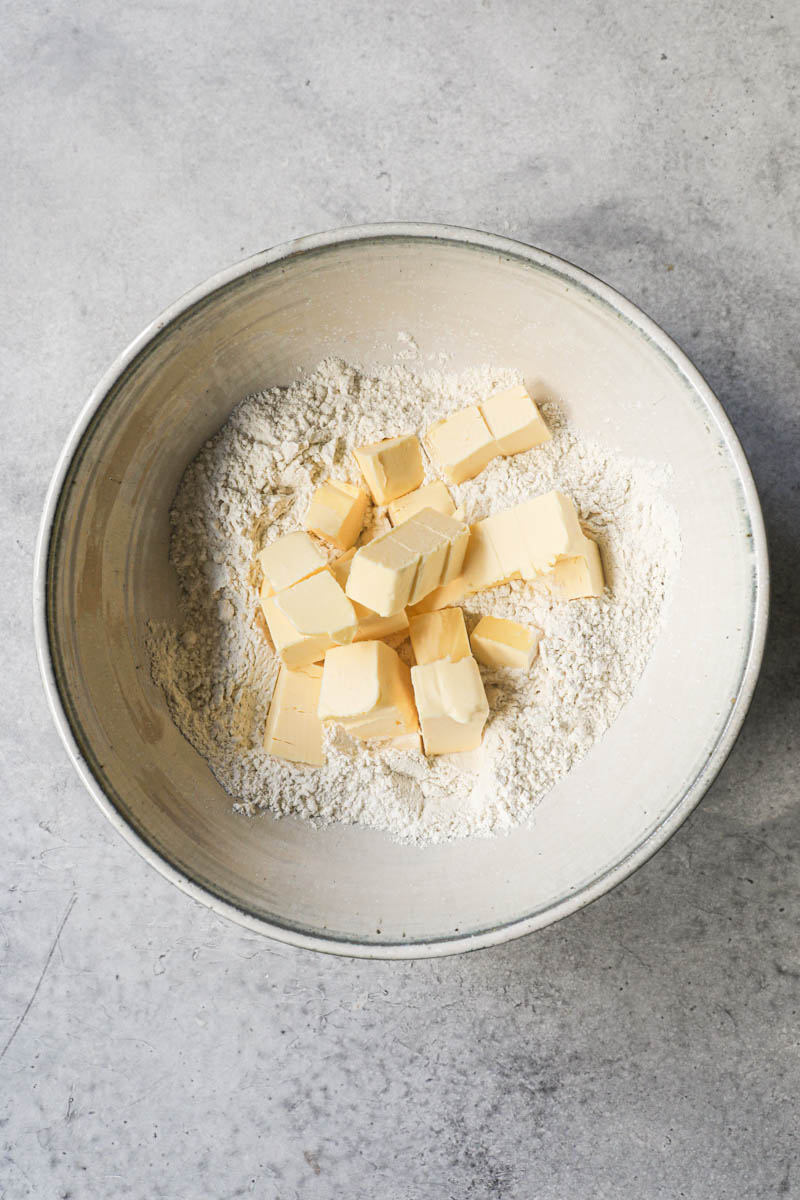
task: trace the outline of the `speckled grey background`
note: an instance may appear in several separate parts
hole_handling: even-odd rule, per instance
[[[798,1151],[800,920],[798,497],[798,291],[800,11],[795,0],[544,4],[539,0],[139,3],[10,1],[0,18],[2,147],[2,584],[3,693],[0,971],[0,1197],[196,1199],[253,1195],[284,1200],[621,1197],[717,1200],[800,1194]],[[221,921],[173,889],[114,836],[73,773],[46,712],[32,651],[29,593],[33,543],[46,483],[69,427],[104,367],[164,305],[223,265],[294,235],[348,223],[395,218],[441,220],[503,232],[560,253],[617,286],[678,338],[720,395],[751,457],[769,525],[775,584],[772,627],[762,682],[738,746],[704,802],[671,843],[623,887],[564,923],[511,945],[454,959],[396,965],[331,959],[269,943]]]

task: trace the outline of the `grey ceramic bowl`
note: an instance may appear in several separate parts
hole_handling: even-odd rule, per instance
[[[248,927],[300,946],[362,956],[406,957],[443,954],[496,943],[542,927],[588,903],[632,872],[674,832],[708,787],[732,746],[751,697],[761,659],[767,616],[767,555],[758,498],[742,450],[716,398],[676,345],[628,301],[586,273],[537,249],[485,234],[442,226],[384,225],[313,236],[273,249],[220,273],[170,308],[123,353],[94,391],[66,444],[49,491],[36,555],[35,616],[40,664],[53,716],[73,763],[112,824],[145,858],[190,895]],[[532,826],[494,840],[467,840],[424,849],[398,845],[379,833],[339,825],[318,831],[300,820],[238,817],[206,765],[176,729],[150,674],[143,636],[148,617],[167,618],[175,611],[178,590],[167,556],[169,507],[184,467],[242,396],[268,385],[285,385],[330,353],[371,366],[388,360],[401,330],[413,333],[423,353],[448,351],[455,368],[490,361],[518,368],[562,397],[574,426],[631,454],[671,465],[683,540],[682,561],[665,630],[632,700],[593,751],[542,801]]]

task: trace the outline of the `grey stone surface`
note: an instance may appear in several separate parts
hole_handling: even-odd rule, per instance
[[[538,0],[306,3],[12,3],[2,13],[2,279],[2,636],[5,659],[0,860],[0,1197],[294,1198],[632,1197],[704,1200],[795,1195],[800,1189],[798,1137],[800,615],[797,583],[800,452],[797,319],[800,170],[797,0],[543,4]],[[563,254],[620,288],[679,340],[720,395],[749,453],[765,505],[774,567],[774,612],[764,674],[742,736],[715,786],[674,840],[624,886],[564,923],[511,945],[447,960],[393,965],[330,959],[269,943],[224,922],[173,889],[112,834],[69,766],[46,711],[33,657],[29,595],[33,541],[47,480],[67,430],[104,367],[159,309],[216,269],[289,236],[342,224],[395,218],[443,220],[504,232]]]

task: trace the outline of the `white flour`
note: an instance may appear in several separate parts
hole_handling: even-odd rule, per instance
[[[311,376],[283,391],[275,389],[246,399],[186,470],[173,506],[171,558],[184,590],[179,628],[152,625],[150,643],[153,674],[181,731],[204,757],[239,809],[366,824],[405,840],[428,841],[501,831],[529,817],[539,798],[582,757],[609,726],[637,684],[660,628],[667,586],[679,554],[678,520],[658,489],[653,469],[579,440],[567,429],[554,402],[541,406],[555,437],[542,448],[491,463],[477,478],[450,490],[470,521],[557,487],[573,498],[585,527],[600,543],[611,593],[599,600],[554,601],[521,581],[474,596],[463,605],[469,629],[486,612],[538,625],[545,633],[531,673],[482,670],[491,711],[481,748],[469,754],[429,758],[357,742],[338,730],[328,732],[327,766],[315,770],[267,756],[260,744],[278,665],[259,624],[254,554],[265,541],[301,526],[313,489],[328,475],[360,481],[349,451],[354,445],[405,432],[421,432],[435,419],[519,380],[513,372],[485,368],[457,376],[392,367],[373,379],[336,360],[326,360]]]

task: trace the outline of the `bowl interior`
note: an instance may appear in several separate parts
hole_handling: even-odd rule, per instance
[[[184,879],[292,940],[319,938],[377,953],[397,946],[415,949],[552,919],[602,889],[644,847],[662,840],[729,725],[752,646],[757,573],[748,500],[727,425],[706,405],[702,385],[612,293],[547,256],[519,254],[444,236],[365,237],[318,245],[257,264],[196,301],[157,332],[114,381],[84,432],[59,495],[47,563],[47,618],[53,670],[64,709],[84,763],[130,831]],[[178,732],[151,677],[144,639],[147,619],[174,616],[178,587],[168,560],[168,513],[181,473],[242,396],[268,385],[286,385],[330,352],[369,367],[390,361],[400,330],[414,335],[423,356],[446,351],[454,369],[487,361],[514,366],[559,395],[574,426],[622,452],[671,466],[683,540],[682,561],[665,629],[633,699],[601,742],[541,803],[533,826],[499,838],[420,848],[398,845],[378,833],[338,825],[320,831],[299,820],[238,817],[205,763]]]

